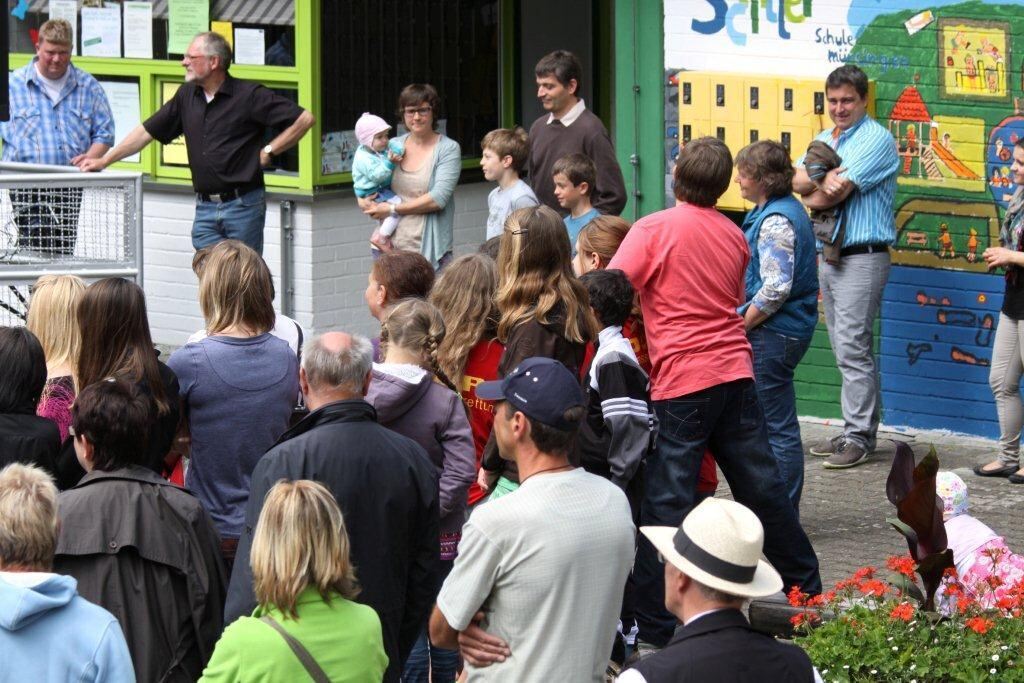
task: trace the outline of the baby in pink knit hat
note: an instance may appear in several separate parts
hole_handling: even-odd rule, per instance
[[[355,125],[355,132],[359,145],[353,158],[352,173],[354,192],[358,198],[372,197],[375,202],[386,202],[395,206],[401,203],[402,199],[391,190],[391,181],[395,163],[400,162],[404,154],[404,147],[396,140],[389,141],[388,133],[392,127],[380,117],[369,113],[363,113]],[[371,237],[370,242],[377,248],[384,251],[391,250],[391,237],[398,225],[399,217],[392,207],[391,215],[381,221]]]

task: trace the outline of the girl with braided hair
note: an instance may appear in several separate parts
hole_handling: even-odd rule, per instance
[[[380,334],[382,362],[374,363],[369,390],[365,398],[377,410],[377,420],[381,425],[413,440],[423,448],[439,473],[439,490],[441,545],[440,550],[441,570],[435,592],[452,567],[466,514],[468,488],[475,478],[476,464],[474,441],[463,403],[454,385],[441,368],[438,361],[438,350],[445,337],[445,325],[441,313],[431,304],[421,299],[407,298],[399,301],[385,311]],[[458,651],[436,648],[428,644],[425,622],[422,633],[407,661],[402,680],[427,680],[426,672],[431,671],[431,681],[454,681],[458,662]]]

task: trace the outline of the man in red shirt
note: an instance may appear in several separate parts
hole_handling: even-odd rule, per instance
[[[745,302],[745,274],[750,255],[743,232],[713,207],[730,182],[733,161],[727,147],[715,138],[706,137],[688,143],[681,151],[675,169],[674,190],[679,205],[636,221],[608,267],[624,270],[639,295],[652,365],[652,401],[660,424],[656,451],[648,457],[641,525],[678,527],[693,506],[699,468],[704,451],[710,446],[737,501],[755,511],[765,529],[765,554],[789,586],[796,585],[812,595],[821,591],[817,558],[791,504],[767,438],[766,424],[753,381],[752,352],[737,307]],[[652,544],[644,538],[640,540],[634,571],[639,638],[648,646],[663,647],[671,637],[676,619],[664,607],[664,573]]]

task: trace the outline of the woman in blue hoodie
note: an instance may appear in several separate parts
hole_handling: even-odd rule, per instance
[[[135,675],[124,635],[115,616],[77,595],[75,578],[52,573],[51,568],[57,540],[57,490],[50,476],[40,469],[22,464],[12,464],[0,471],[0,647],[2,680],[22,681],[135,682]]]

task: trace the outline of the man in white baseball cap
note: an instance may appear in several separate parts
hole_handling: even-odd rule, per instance
[[[777,571],[761,558],[764,535],[761,523],[751,510],[732,500],[709,498],[692,510],[679,527],[641,526],[641,531],[657,550],[665,566],[665,606],[683,623],[664,649],[641,660],[618,678],[619,683],[684,683],[690,681],[806,682],[821,681],[806,654],[800,647],[782,643],[769,636],[754,631],[741,611],[745,600],[776,594],[784,587]]]

